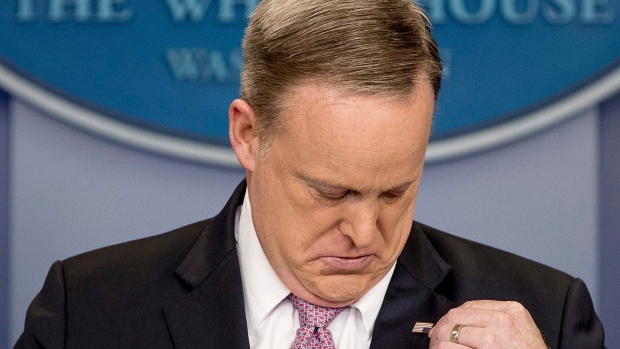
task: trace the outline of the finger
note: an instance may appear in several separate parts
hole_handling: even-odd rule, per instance
[[[452,324],[459,324],[478,327],[487,327],[493,325],[507,315],[502,312],[494,310],[474,308],[468,308],[460,307],[458,308],[453,308],[436,323],[435,327]]]
[[[463,345],[453,343],[449,342],[445,343],[446,342],[441,342],[443,343],[438,343],[434,344],[432,342],[429,348],[430,349],[472,349]],[[440,344],[441,344],[441,348],[440,345]]]
[[[506,315],[511,318],[514,325],[523,326],[527,324],[534,325],[534,323],[530,313],[522,304],[514,301],[496,301],[485,300],[481,301],[473,301],[467,302],[458,308],[475,310],[476,309],[481,310],[496,311],[493,321],[499,321],[506,320]],[[489,312],[487,315],[492,316]]]
[[[491,312],[487,310],[453,308],[448,311],[444,316],[439,319],[431,329],[428,334],[429,338],[437,337],[438,338],[443,338],[436,332],[441,332],[442,334],[449,333],[453,327],[457,324],[480,327],[484,327],[487,321],[483,320],[484,315],[478,314],[471,314],[469,313],[484,312]]]
[[[431,338],[431,341],[450,341],[452,333],[459,324],[449,323],[451,324],[443,324],[439,326],[435,326],[435,331],[429,334],[429,338]],[[461,339],[464,332],[477,332],[473,329],[480,329],[479,327],[469,326],[464,324],[459,333],[459,343],[465,343]]]
[[[493,332],[482,328],[470,326],[465,326],[460,329],[458,336],[458,344],[462,345],[469,348],[477,348],[486,347],[497,342]],[[451,335],[455,326],[451,326],[447,332],[443,328],[434,334],[432,342],[449,341],[451,342]]]
[[[458,337],[458,342],[453,342],[451,338],[450,334],[444,335],[438,333],[440,332],[436,332],[431,338],[429,348],[437,348],[439,347],[443,349],[452,348],[456,349],[457,348],[461,349],[462,348],[473,348],[466,343],[461,340],[464,330],[468,327],[463,327],[460,331]],[[467,332],[473,333],[468,336],[472,336],[481,329],[470,330],[469,328]]]
[[[464,303],[461,307],[466,308],[485,309],[489,310],[502,311],[506,311],[511,309],[524,307],[520,303],[513,301],[508,301],[486,300],[475,300],[469,301]]]

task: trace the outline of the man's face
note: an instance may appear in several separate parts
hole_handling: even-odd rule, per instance
[[[276,274],[291,291],[300,297],[315,304],[334,307],[348,305],[359,299],[387,273],[399,255],[407,239],[413,220],[417,190],[422,172],[423,162],[431,125],[434,102],[432,87],[424,81],[407,100],[351,94],[327,85],[307,84],[295,87],[285,101],[282,115],[284,124],[271,140],[264,160],[256,156],[254,169],[248,171],[248,187],[254,224],[261,245]]]

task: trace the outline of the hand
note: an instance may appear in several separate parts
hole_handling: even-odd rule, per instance
[[[428,335],[431,340],[429,349],[464,349],[468,348],[487,349],[548,349],[540,332],[529,313],[520,303],[511,301],[476,300],[467,302],[457,308],[452,309],[438,321]],[[460,344],[452,343],[450,339],[451,333],[455,325],[463,325],[458,338]]]

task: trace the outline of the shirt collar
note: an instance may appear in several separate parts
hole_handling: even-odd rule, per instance
[[[394,271],[396,263],[394,263],[386,275],[379,282],[357,301],[349,306],[356,309],[360,312],[363,326],[363,332],[359,332],[361,330],[358,326],[358,333],[366,340],[370,340],[376,319],[378,315],[390,281]]]
[[[244,292],[246,315],[248,326],[248,331],[250,335],[263,319],[281,302],[287,297],[290,291],[280,280],[271,267],[263,251],[256,234],[252,219],[250,202],[246,191],[243,204],[240,208],[239,216],[235,231],[238,247],[238,252]]]
[[[235,229],[244,295],[248,332],[251,334],[264,318],[280,303],[290,294],[290,290],[283,284],[271,267],[263,251],[256,234],[252,219],[251,208],[248,193],[246,189],[243,205],[238,207]],[[364,339],[369,340],[372,334],[373,328],[394,270],[396,262],[387,273],[371,290],[349,307],[356,309],[361,315],[363,327],[363,333],[358,331]]]

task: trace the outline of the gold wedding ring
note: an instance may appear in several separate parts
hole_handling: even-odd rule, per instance
[[[454,326],[450,334],[450,340],[452,343],[459,344],[459,340],[460,332],[465,325],[458,325],[458,324]]]

